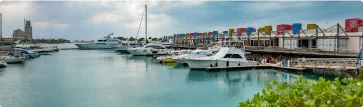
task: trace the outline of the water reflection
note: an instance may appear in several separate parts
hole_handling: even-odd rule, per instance
[[[5,69],[7,68],[0,68],[0,77],[2,77],[5,73]]]
[[[169,67],[174,68],[180,64],[176,63],[161,63],[164,65]]]
[[[231,71],[209,72],[198,70],[190,70],[187,77],[186,81],[187,83],[204,82],[215,82],[219,83],[219,87],[225,88],[227,90],[226,94],[229,96],[237,96],[244,93],[248,93],[248,91],[252,88],[259,89],[258,91],[262,90],[261,89],[270,85],[270,82],[275,80],[281,83],[284,82],[293,83],[295,79],[299,78],[299,75],[291,74],[272,69],[255,69],[251,70]]]

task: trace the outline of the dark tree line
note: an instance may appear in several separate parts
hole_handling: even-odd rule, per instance
[[[135,41],[137,39],[133,37],[128,38],[120,37],[115,37],[116,39],[123,40]],[[162,38],[155,38],[149,37],[149,39],[151,39],[153,41],[162,40]],[[143,41],[146,39],[144,38],[138,38],[137,41]]]
[[[34,43],[70,43],[70,41],[62,38],[58,39],[34,39],[30,42]],[[30,40],[26,41],[24,42],[29,42],[29,41]]]

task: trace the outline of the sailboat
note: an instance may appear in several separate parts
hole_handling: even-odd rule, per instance
[[[142,15],[138,31],[136,36],[136,40],[134,41],[130,41],[128,40],[123,42],[118,46],[117,46],[113,49],[117,52],[126,53],[131,53],[127,50],[133,48],[138,48],[144,46],[146,44],[148,44],[147,35],[147,5],[145,5],[145,8]],[[144,41],[145,39],[145,44],[143,43],[139,43],[137,40],[138,36],[142,21],[144,17],[145,14],[145,37]]]
[[[145,14],[145,39],[144,39],[146,44],[147,44],[149,45],[145,45],[144,47],[132,48],[127,49],[127,51],[133,55],[151,55],[155,54],[158,55],[162,55],[171,54],[171,50],[166,48],[164,45],[159,44],[148,44],[148,43],[147,36],[147,5],[145,5],[145,12],[144,10]],[[140,21],[140,25],[139,28],[140,30],[141,23]],[[137,35],[138,37],[138,33],[139,33],[138,31]]]

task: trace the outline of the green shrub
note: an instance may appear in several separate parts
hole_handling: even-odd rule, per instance
[[[309,81],[305,79],[300,76],[300,78],[295,80],[295,84],[291,84],[285,83],[280,84],[275,81],[269,83],[273,85],[266,88],[262,90],[262,94],[259,93],[255,94],[252,100],[248,100],[239,104],[239,107],[299,107],[303,106],[310,107],[314,106],[323,107],[362,107],[363,103],[363,86],[362,88],[363,81],[357,79],[347,78],[342,79],[341,81],[337,78],[333,81],[328,80],[328,81],[320,77],[318,81]]]
[[[358,71],[360,72],[358,76],[357,75],[357,79],[362,80],[363,80],[363,68],[362,68]]]

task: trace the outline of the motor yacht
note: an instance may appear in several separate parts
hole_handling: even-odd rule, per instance
[[[111,38],[111,35],[113,35],[113,33],[109,34],[107,34],[109,35],[104,37],[100,39],[98,39],[95,43],[85,44],[75,44],[78,48],[82,50],[91,49],[112,49],[112,48],[117,46],[122,42],[118,39],[115,39]]]
[[[182,54],[177,56],[172,57],[173,60],[178,63],[185,63],[184,59],[189,58],[198,58],[202,57],[209,56],[213,55],[213,51],[209,50],[193,50],[195,51],[191,51],[191,52],[186,54]]]
[[[0,56],[0,59],[4,61],[8,64],[13,63],[21,63],[25,62],[25,57],[14,55],[3,55],[5,56]]]
[[[248,61],[245,56],[245,53],[240,49],[233,47],[222,47],[219,52],[212,56],[209,56],[197,58],[188,58],[184,59],[185,61],[191,69],[204,69],[208,67],[217,67],[236,66],[250,66],[257,65],[258,62],[254,61]]]
[[[133,55],[138,56],[156,55],[167,55],[171,54],[171,50],[166,48],[165,46],[158,44],[148,44],[143,47],[131,48],[127,49],[128,52]]]

